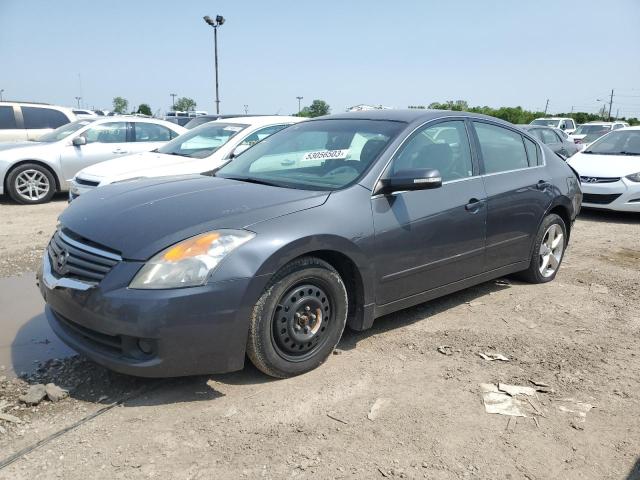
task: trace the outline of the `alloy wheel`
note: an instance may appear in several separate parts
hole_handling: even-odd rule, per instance
[[[550,277],[557,271],[564,252],[564,236],[563,231],[560,225],[553,223],[546,231],[543,237],[539,252],[540,259],[539,270],[541,275],[546,278]]]
[[[35,201],[40,200],[46,197],[51,187],[49,180],[43,172],[35,169],[27,169],[18,174],[15,179],[15,190],[23,199],[30,201]]]

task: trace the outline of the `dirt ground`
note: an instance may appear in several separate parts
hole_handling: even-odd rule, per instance
[[[29,378],[0,380],[0,401],[9,404],[3,411],[19,417],[22,423],[0,422],[0,478],[13,480],[46,478],[87,479],[173,478],[178,479],[292,478],[565,479],[640,479],[640,216],[586,211],[576,222],[568,252],[556,281],[543,285],[491,282],[376,320],[373,329],[362,333],[346,332],[339,348],[320,369],[290,380],[271,380],[249,365],[241,373],[162,380],[143,380],[110,373],[80,357],[47,363]],[[0,277],[35,268],[64,200],[43,206],[22,207],[0,202]],[[480,383],[533,386],[532,381],[550,385],[523,401],[526,418],[485,413]],[[71,397],[54,404],[45,401],[37,407],[21,407],[15,398],[29,383],[52,381],[71,389]],[[43,440],[47,441],[1,469],[4,459]],[[486,361],[478,355],[487,352],[503,353],[510,361]]]

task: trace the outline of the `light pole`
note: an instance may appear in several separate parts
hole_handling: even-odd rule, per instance
[[[171,93],[170,95],[172,98],[172,110],[175,111],[175,97],[178,95],[174,93]]]
[[[77,106],[79,110],[80,108],[80,102],[82,98],[83,97],[77,96],[75,97],[74,97],[77,102]]]
[[[218,67],[217,37],[217,28],[225,23],[225,19],[221,15],[217,15],[214,20],[207,16],[203,17],[204,21],[214,29],[214,38],[215,72],[216,101],[216,113],[219,114],[220,112],[219,106],[220,102],[219,97]]]
[[[3,97],[2,95],[4,91],[4,89],[0,89],[0,101],[3,101]]]
[[[297,98],[299,106],[298,113],[299,115],[301,111],[301,101],[303,98],[302,96],[298,96],[295,98]]]
[[[244,106],[244,110],[246,116],[248,113],[248,107],[250,107],[246,104]]]

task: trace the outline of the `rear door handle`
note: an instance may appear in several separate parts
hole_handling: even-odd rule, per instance
[[[471,198],[465,206],[466,210],[472,213],[477,213],[482,207],[484,203],[484,200],[482,200],[475,198]]]

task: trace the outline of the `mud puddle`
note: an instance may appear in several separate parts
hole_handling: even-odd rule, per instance
[[[44,307],[44,302],[35,283],[35,274],[30,272],[19,276],[0,278],[0,370],[0,375],[17,375],[23,372],[30,373],[37,368],[38,364],[49,359],[66,357],[76,354],[59,340],[50,328],[43,313]]]

